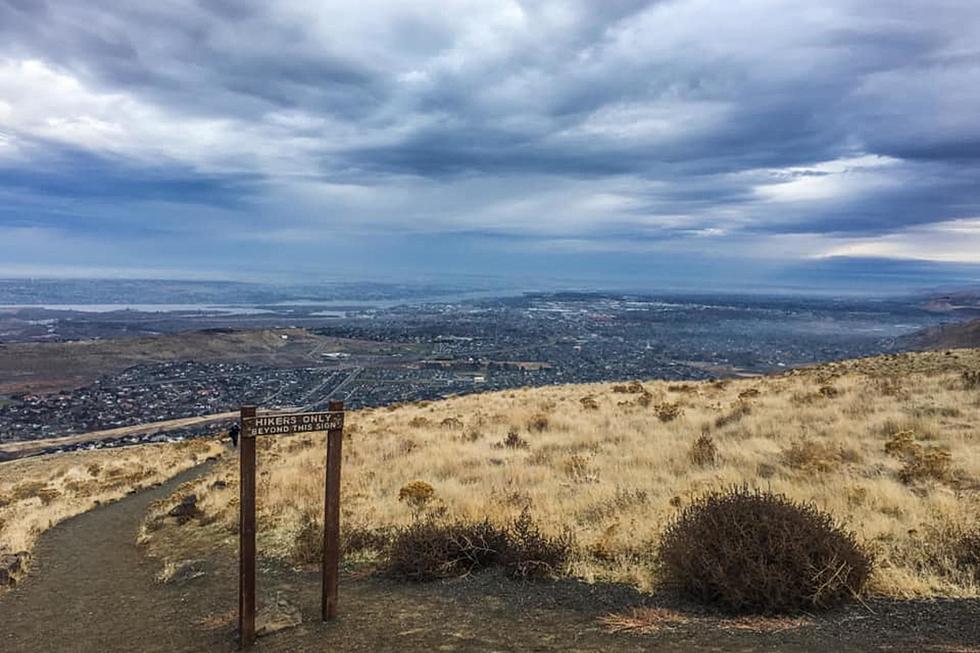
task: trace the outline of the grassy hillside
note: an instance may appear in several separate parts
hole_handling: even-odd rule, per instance
[[[223,451],[224,447],[217,441],[202,439],[193,441],[51,455],[0,464],[0,554],[29,551],[40,534],[60,521],[89,510],[96,505],[123,497],[131,491],[158,483]]]
[[[678,509],[706,490],[746,483],[815,503],[842,521],[878,553],[874,592],[894,596],[968,596],[980,594],[980,580],[964,546],[980,509],[980,381],[969,373],[980,369],[980,349],[908,354],[837,363],[765,378],[695,383],[642,382],[562,386],[501,392],[352,413],[345,446],[342,516],[346,550],[363,556],[393,528],[429,514],[509,521],[526,507],[547,531],[571,530],[577,544],[568,572],[581,578],[623,581],[646,589],[657,582],[651,561],[662,530]],[[322,435],[260,440],[259,543],[262,554],[302,561],[316,543],[322,504],[324,446]],[[180,538],[201,538],[234,548],[237,523],[237,470],[231,457],[199,483],[181,489],[198,495],[201,518],[181,527],[151,516],[143,538],[150,540],[159,529],[181,528]],[[160,515],[172,504],[157,506]]]

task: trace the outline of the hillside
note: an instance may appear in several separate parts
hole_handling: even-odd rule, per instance
[[[310,365],[316,359],[314,354],[318,348],[355,352],[369,352],[378,347],[375,343],[325,337],[312,334],[304,329],[271,329],[255,330],[212,329],[159,336],[58,342],[0,344],[0,395],[22,392],[47,392],[73,388],[90,383],[102,375],[114,373],[136,364],[189,360],[204,362],[230,362],[245,361],[257,365],[285,367]]]
[[[652,560],[659,536],[676,511],[707,490],[747,483],[815,503],[856,532],[879,556],[872,592],[886,596],[978,596],[980,589],[975,567],[956,552],[980,511],[980,387],[968,371],[980,370],[980,349],[904,354],[835,363],[762,378],[693,383],[641,382],[559,386],[469,396],[356,412],[350,416],[345,454],[343,526],[348,554],[370,560],[392,529],[427,515],[451,515],[472,520],[509,521],[526,508],[547,532],[571,531],[576,543],[568,574],[590,581],[618,581],[646,590],[658,583]],[[298,436],[260,440],[259,539],[262,554],[294,563],[308,562],[322,510],[323,437]],[[144,537],[159,556],[168,560],[174,543],[190,540],[232,548],[237,514],[237,468],[229,458],[182,494],[195,493],[202,518],[180,527],[161,517],[179,495],[148,519]]]
[[[980,347],[980,318],[968,321],[940,326],[927,329],[916,335],[913,339],[915,346],[922,349],[935,350],[962,348],[973,348]]]

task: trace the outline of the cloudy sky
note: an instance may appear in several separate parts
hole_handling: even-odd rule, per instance
[[[99,0],[0,0],[0,274],[248,278],[385,277],[450,274],[502,275],[525,278],[628,279],[655,286],[754,283],[782,276],[805,285],[808,271],[840,278],[979,279],[980,249],[980,4],[974,0],[730,0],[460,1],[170,0],[166,2]]]

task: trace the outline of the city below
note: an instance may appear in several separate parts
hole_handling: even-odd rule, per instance
[[[52,443],[46,450],[65,450],[184,438],[218,432],[230,426],[231,414],[243,404],[282,410],[323,410],[330,399],[342,399],[351,409],[430,400],[467,393],[554,384],[654,378],[678,381],[763,374],[814,363],[912,349],[922,329],[977,315],[975,298],[826,299],[779,296],[648,296],[637,294],[549,292],[438,301],[409,296],[398,302],[378,291],[372,301],[352,302],[348,296],[319,301],[220,304],[207,297],[197,306],[164,302],[147,306],[9,305],[0,312],[0,445],[112,430],[106,437]],[[206,418],[188,424],[154,425],[184,418]]]

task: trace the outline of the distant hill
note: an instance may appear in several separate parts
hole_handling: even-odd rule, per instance
[[[0,395],[22,392],[48,392],[74,388],[90,383],[101,375],[114,373],[136,364],[189,360],[204,362],[247,362],[259,365],[296,366],[308,365],[315,359],[310,357],[317,347],[354,352],[370,351],[376,344],[319,336],[298,328],[256,330],[212,329],[156,336],[60,342],[0,344]]]
[[[913,347],[917,349],[932,350],[980,347],[980,319],[975,319],[970,321],[928,328],[912,336]]]

